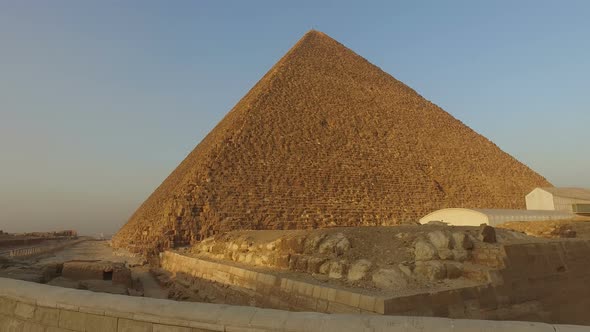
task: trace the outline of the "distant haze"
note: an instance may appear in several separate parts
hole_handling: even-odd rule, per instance
[[[307,30],[313,28],[324,31],[441,107],[559,186],[590,187],[590,158],[584,146],[590,141],[590,103],[587,96],[590,76],[589,3],[585,1],[554,2],[534,1],[496,1],[487,3],[463,1],[367,5],[360,3],[301,1],[290,3],[263,1],[252,3],[117,1],[82,2],[78,1],[0,1],[0,229],[11,232],[76,229],[85,234],[114,233],[176,166],[254,84]]]

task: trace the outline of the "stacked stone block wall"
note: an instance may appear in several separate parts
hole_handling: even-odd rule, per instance
[[[373,315],[329,315],[318,313],[301,313],[267,309],[198,303],[191,303],[97,293],[56,287],[9,279],[0,278],[0,331],[79,332],[171,332],[237,331],[260,332],[268,331],[303,332],[385,331],[398,332],[423,332],[427,331],[470,332],[488,331],[503,332],[513,331],[534,332],[569,332],[588,331],[588,327],[525,322],[503,322],[447,319],[443,318],[379,316]]]
[[[161,254],[162,267],[182,278],[197,278],[217,282],[248,293],[255,299],[258,306],[270,308],[331,313],[369,313],[389,315],[432,316],[473,319],[512,320],[552,322],[575,324],[590,324],[586,308],[590,308],[590,266],[587,261],[590,256],[590,242],[581,240],[565,241],[478,248],[479,261],[488,263],[489,270],[484,271],[486,279],[481,285],[449,290],[417,293],[410,295],[386,297],[368,295],[349,290],[282,277],[271,273],[264,273],[230,263],[216,262],[190,257],[167,251]]]

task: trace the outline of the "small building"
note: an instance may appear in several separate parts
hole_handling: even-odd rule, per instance
[[[528,210],[548,210],[563,211],[580,214],[590,214],[590,189],[577,188],[542,187],[544,188],[537,188],[530,192],[526,197],[526,205]]]
[[[420,224],[426,224],[431,221],[437,221],[446,223],[450,225],[459,226],[478,226],[482,224],[487,224],[491,226],[495,226],[502,223],[510,221],[538,221],[549,220],[568,219],[574,216],[571,212],[540,210],[523,210],[501,209],[479,209],[457,208],[447,208],[432,212],[419,220]]]

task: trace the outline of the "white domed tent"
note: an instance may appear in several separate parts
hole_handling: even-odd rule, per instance
[[[482,224],[487,224],[493,226],[510,221],[536,221],[549,220],[568,219],[574,217],[573,213],[561,211],[537,210],[523,210],[501,209],[479,209],[457,208],[447,208],[432,212],[420,219],[420,224],[425,224],[431,221],[438,221],[457,226],[478,226]]]

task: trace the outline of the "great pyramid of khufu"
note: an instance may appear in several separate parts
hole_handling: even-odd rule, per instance
[[[450,207],[491,208],[525,208],[525,194],[537,187],[551,186],[545,179],[449,114],[382,70],[323,33],[311,30],[300,39],[237,104],[139,208],[113,239],[114,246],[150,254],[171,247],[190,243],[219,232],[234,229],[294,229],[338,226],[393,225],[416,220],[435,209]]]

